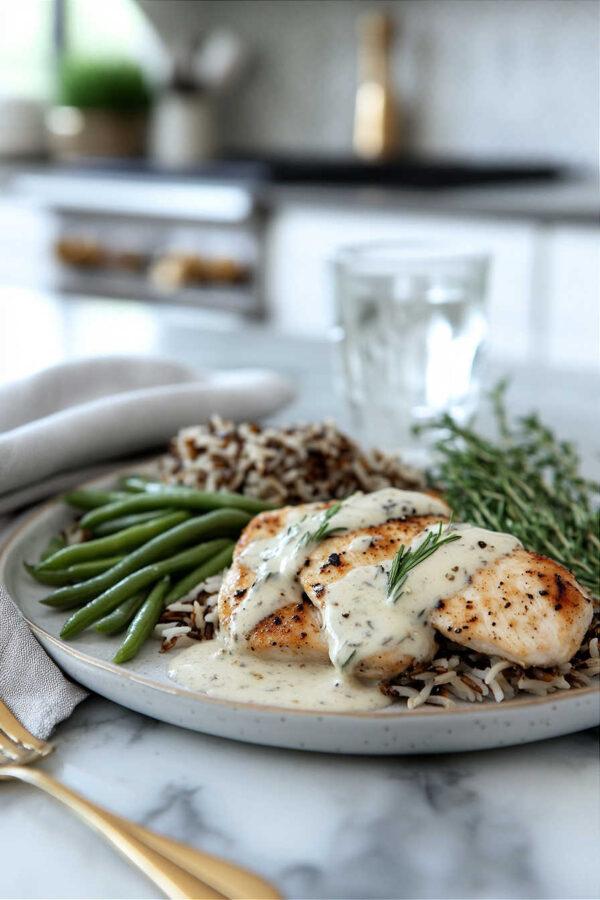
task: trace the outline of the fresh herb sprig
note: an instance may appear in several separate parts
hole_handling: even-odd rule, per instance
[[[347,530],[343,527],[330,527],[330,522],[334,515],[338,513],[342,506],[342,502],[336,502],[324,512],[321,522],[317,528],[312,532],[305,532],[300,539],[300,545],[303,546],[313,543],[317,543],[335,534]]]
[[[437,531],[430,531],[420,545],[414,549],[402,545],[395,556],[388,576],[387,593],[387,602],[396,603],[401,596],[410,571],[429,557],[445,544],[455,541],[460,538],[460,534],[444,534],[444,523],[439,523]]]
[[[469,426],[461,426],[448,414],[425,428],[442,430],[443,436],[435,444],[436,463],[430,474],[430,482],[441,490],[458,520],[471,522],[482,527],[515,535],[527,549],[546,555],[561,563],[573,573],[579,582],[596,596],[600,596],[600,516],[598,506],[599,484],[581,477],[578,456],[572,444],[561,441],[533,413],[510,422],[505,403],[506,381],[501,381],[490,395],[498,436],[495,440],[486,438]]]

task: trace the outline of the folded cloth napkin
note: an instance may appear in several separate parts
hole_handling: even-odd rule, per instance
[[[86,359],[59,365],[0,388],[0,512],[11,510],[62,489],[70,482],[69,472],[81,477],[83,467],[165,446],[170,437],[181,427],[200,422],[215,412],[234,419],[261,417],[274,412],[286,404],[294,395],[289,383],[275,372],[259,369],[204,372],[199,373],[179,364],[163,360],[129,356]]]
[[[46,739],[58,723],[69,716],[77,704],[87,696],[86,691],[66,678],[35,639],[28,626],[0,584],[0,697],[28,730],[41,739]]]
[[[197,373],[175,362],[139,357],[108,357],[70,362],[0,388],[0,514],[53,493],[102,470],[108,460],[163,446],[180,427],[200,422],[214,412],[236,419],[261,417],[280,408],[292,398],[292,389],[282,377],[264,370],[247,370]],[[87,692],[69,681],[49,658],[0,583],[0,697],[31,733],[46,739],[56,724],[68,717]]]

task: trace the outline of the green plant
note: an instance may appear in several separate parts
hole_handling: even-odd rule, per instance
[[[71,106],[83,109],[95,109],[122,112],[142,111],[149,106],[151,99],[151,92],[141,69],[137,64],[124,60],[105,58],[88,58],[68,57],[63,60],[59,71],[58,84],[58,99],[61,105]]]

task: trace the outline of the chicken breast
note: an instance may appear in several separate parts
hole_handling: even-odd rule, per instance
[[[445,598],[427,612],[430,638],[418,657],[403,652],[400,644],[388,650],[384,647],[361,660],[354,673],[366,679],[388,680],[414,663],[432,659],[436,653],[435,630],[465,647],[506,658],[522,665],[552,666],[568,661],[578,648],[592,618],[592,603],[567,570],[554,561],[519,548],[476,571],[467,586],[453,594],[441,594]],[[429,526],[448,520],[442,515],[422,515],[389,521],[383,524],[334,535],[308,547],[298,575],[303,598],[282,596],[280,609],[259,621],[248,636],[248,650],[268,656],[291,655],[307,661],[329,662],[329,648],[321,617],[331,588],[355,568],[389,564],[401,545],[407,545]],[[248,524],[236,546],[233,563],[224,581],[219,596],[219,615],[222,629],[227,633],[237,606],[242,603],[256,580],[255,571],[246,564],[243,555],[249,543],[276,536],[302,515],[324,509],[332,504],[317,503],[259,514]]]
[[[329,586],[345,576],[350,568],[376,564],[393,558],[401,544],[407,544],[428,525],[445,520],[442,516],[422,516],[394,521],[328,538],[308,550],[299,577],[305,596],[302,601],[283,605],[277,612],[264,618],[249,635],[248,646],[251,651],[271,656],[298,654],[308,661],[329,662],[328,642],[322,628],[321,609],[326,599]],[[222,627],[227,629],[233,611],[243,600],[255,579],[255,572],[243,564],[243,552],[252,541],[274,537],[287,526],[290,509],[297,515],[326,508],[330,504],[320,503],[284,509],[258,515],[249,523],[237,544],[233,563],[222,586],[219,597],[219,615]],[[415,662],[414,656],[403,655],[396,649],[383,651],[362,661],[357,671],[362,677],[379,680],[391,677]],[[436,646],[432,637],[429,653],[432,657]]]
[[[347,575],[350,569],[380,564],[393,559],[402,544],[408,544],[429,525],[447,521],[443,516],[414,516],[408,519],[395,521],[330,538],[317,545],[312,551],[300,572],[300,580],[307,596],[318,609],[322,609],[327,601],[330,587]],[[424,653],[417,657],[403,653],[398,646],[388,649],[383,647],[377,652],[362,659],[356,670],[356,674],[366,679],[385,680],[403,671],[415,662],[420,662],[434,657],[436,646],[433,633]]]
[[[307,597],[300,602],[283,603],[280,610],[262,620],[249,636],[248,646],[251,651],[273,656],[284,654],[292,655],[298,654],[308,661],[328,661],[328,645],[322,633],[320,613]],[[235,548],[233,563],[226,576],[219,593],[219,617],[222,629],[228,629],[233,611],[243,600],[255,579],[255,572],[243,563],[242,553],[253,541],[274,537],[287,527],[290,510],[312,511],[325,508],[327,503],[305,504],[301,507],[288,507],[258,515],[246,526]]]
[[[439,602],[437,608],[430,614],[429,621],[434,627],[457,643],[481,652],[502,657],[522,665],[547,667],[565,663],[575,654],[592,619],[593,604],[566,568],[546,557],[520,549],[500,559],[492,566],[476,573],[467,589]]]

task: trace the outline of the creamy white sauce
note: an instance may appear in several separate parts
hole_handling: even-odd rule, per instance
[[[353,553],[364,553],[377,543],[377,535],[366,534],[368,535],[360,535],[353,539],[348,546],[348,550]]]
[[[328,519],[326,509],[298,518],[297,512],[292,522],[288,515],[287,528],[272,539],[262,539],[251,542],[241,555],[241,562],[256,573],[255,582],[232,614],[229,631],[232,643],[243,642],[262,620],[284,606],[302,600],[302,587],[297,576],[312,545],[310,538],[323,523],[337,534],[379,525],[391,520],[429,514],[448,515],[448,506],[439,499],[423,493],[388,488],[369,494],[357,493],[342,503],[340,509]]]
[[[395,660],[406,654],[418,660],[432,657],[435,647],[434,628],[427,622],[430,613],[440,601],[464,589],[476,572],[522,545],[516,538],[468,525],[451,525],[443,532],[459,535],[458,539],[437,547],[434,553],[411,569],[398,597],[389,597],[388,580],[392,559],[377,565],[354,566],[345,576],[327,585],[321,598],[323,627],[333,667],[302,662],[290,656],[271,660],[250,652],[246,639],[258,623],[284,606],[301,599],[302,589],[298,575],[314,544],[310,537],[323,524],[339,533],[372,527],[394,519],[427,514],[448,515],[448,509],[442,501],[421,493],[388,489],[367,495],[358,494],[343,503],[340,509],[327,520],[323,510],[307,516],[291,509],[286,529],[274,538],[253,541],[241,555],[242,563],[256,574],[254,583],[233,613],[228,633],[222,636],[226,646],[219,641],[202,642],[181,652],[172,662],[168,675],[187,687],[217,698],[302,709],[361,710],[382,708],[391,702],[373,685],[362,684],[353,676],[365,661],[391,651]],[[347,548],[354,553],[366,552],[372,545],[372,535],[357,535]],[[429,526],[408,545],[414,551],[438,525]]]
[[[390,651],[405,653],[418,660],[430,658],[434,647],[434,630],[428,623],[428,615],[438,602],[465,588],[475,572],[522,545],[514,536],[493,532],[470,525],[456,525],[444,530],[444,534],[458,534],[460,539],[439,546],[434,553],[410,571],[401,594],[394,603],[388,596],[388,576],[393,560],[386,560],[382,564],[355,567],[339,580],[327,586],[323,596],[322,616],[331,660],[336,667],[352,673],[367,658]],[[428,527],[409,544],[411,550],[417,549],[431,531],[437,531],[438,525]]]
[[[295,709],[349,711],[381,709],[391,704],[391,699],[381,693],[377,687],[344,678],[333,668],[327,665],[311,664],[291,659],[266,659],[254,654],[230,652],[217,641],[202,641],[182,651],[173,658],[169,670],[169,676],[190,690],[202,692],[210,697],[246,703],[254,703]]]

